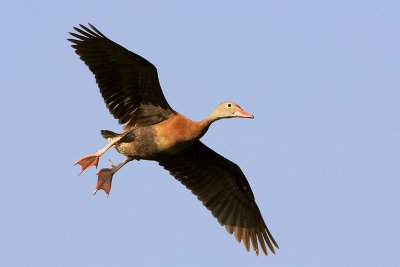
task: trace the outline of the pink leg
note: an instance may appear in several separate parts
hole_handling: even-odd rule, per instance
[[[102,189],[103,190],[104,190],[108,197],[110,192],[113,175],[121,168],[127,163],[134,159],[131,158],[127,158],[127,159],[118,165],[114,166],[110,159],[109,162],[111,166],[111,168],[104,168],[99,171],[98,170],[97,176],[98,174],[98,180],[95,188],[93,194],[96,194],[98,190]]]
[[[76,161],[74,165],[78,164],[81,165],[82,168],[79,174],[77,175],[79,175],[84,171],[91,166],[95,166],[97,168],[98,163],[100,156],[102,156],[106,151],[117,143],[121,138],[122,137],[117,137],[113,139],[106,145],[106,146],[94,153],[87,155]]]

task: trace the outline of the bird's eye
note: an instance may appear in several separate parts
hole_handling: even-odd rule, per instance
[[[228,103],[227,106],[229,108],[233,105],[230,103]]]

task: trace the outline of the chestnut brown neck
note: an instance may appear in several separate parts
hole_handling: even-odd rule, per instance
[[[219,119],[211,114],[203,120],[198,122],[191,120],[183,115],[178,113],[177,115],[161,124],[161,128],[165,126],[162,124],[169,124],[166,128],[170,128],[174,129],[174,133],[175,133],[173,138],[179,137],[186,141],[199,139],[206,133],[210,126],[213,122]]]
[[[199,129],[200,137],[204,135],[208,130],[212,123],[222,118],[215,117],[213,113],[212,113],[211,114],[201,121],[200,122],[196,122],[194,123],[198,124]]]

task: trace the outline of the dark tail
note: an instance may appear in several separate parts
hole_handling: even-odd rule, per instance
[[[120,135],[118,134],[108,130],[101,130],[101,134],[103,137],[104,138],[108,140],[112,139]]]

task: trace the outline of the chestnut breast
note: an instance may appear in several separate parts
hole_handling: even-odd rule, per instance
[[[155,135],[155,141],[157,145],[159,151],[165,153],[170,154],[174,154],[184,149],[200,138],[204,134],[206,130],[201,123],[195,122],[178,113],[166,120],[158,124],[154,125]]]

